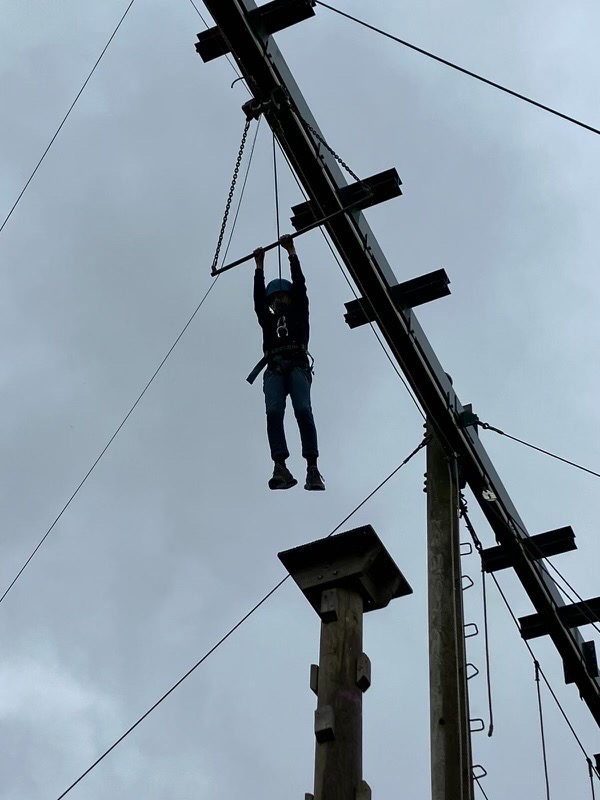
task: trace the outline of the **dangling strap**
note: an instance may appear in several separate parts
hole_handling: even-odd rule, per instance
[[[249,384],[253,383],[266,366],[268,362],[268,357],[265,355],[255,366],[247,377],[246,380]]]
[[[252,384],[267,365],[270,358],[281,354],[287,351],[298,350],[307,354],[312,362],[309,367],[310,371],[314,374],[313,365],[314,367],[314,359],[308,351],[307,346],[302,344],[299,345],[294,344],[290,345],[285,345],[268,351],[255,366],[245,380],[249,383]]]

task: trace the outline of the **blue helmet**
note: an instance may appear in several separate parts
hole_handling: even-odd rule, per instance
[[[278,278],[270,281],[266,287],[266,294],[267,298],[273,295],[281,292],[292,293],[293,289],[293,286],[291,282],[285,279]]]

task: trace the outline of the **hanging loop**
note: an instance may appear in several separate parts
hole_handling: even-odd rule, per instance
[[[464,638],[466,639],[471,638],[478,635],[479,632],[477,624],[472,622],[464,624]],[[468,628],[470,632],[467,632]]]

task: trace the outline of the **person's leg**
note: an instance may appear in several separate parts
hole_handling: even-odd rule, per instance
[[[318,451],[317,433],[311,405],[310,392],[312,377],[310,370],[297,367],[292,370],[288,380],[288,385],[294,411],[299,428],[302,446],[302,454],[307,462],[307,479],[305,489],[325,489],[324,484],[317,467]]]
[[[284,378],[280,372],[267,369],[264,375],[263,385],[267,423],[267,433],[271,456],[275,466],[273,476],[269,481],[269,487],[273,489],[282,489],[289,488],[297,483],[285,465],[286,460],[289,456],[284,429],[284,418],[286,402],[286,388]]]

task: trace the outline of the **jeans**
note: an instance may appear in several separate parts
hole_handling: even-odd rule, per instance
[[[291,369],[273,370],[267,369],[264,375],[263,384],[265,399],[267,422],[267,433],[272,459],[276,461],[284,460],[289,457],[284,428],[284,417],[287,395],[290,395],[301,438],[303,458],[318,456],[317,435],[310,400],[310,389],[312,381],[312,374],[308,368],[295,366]]]

